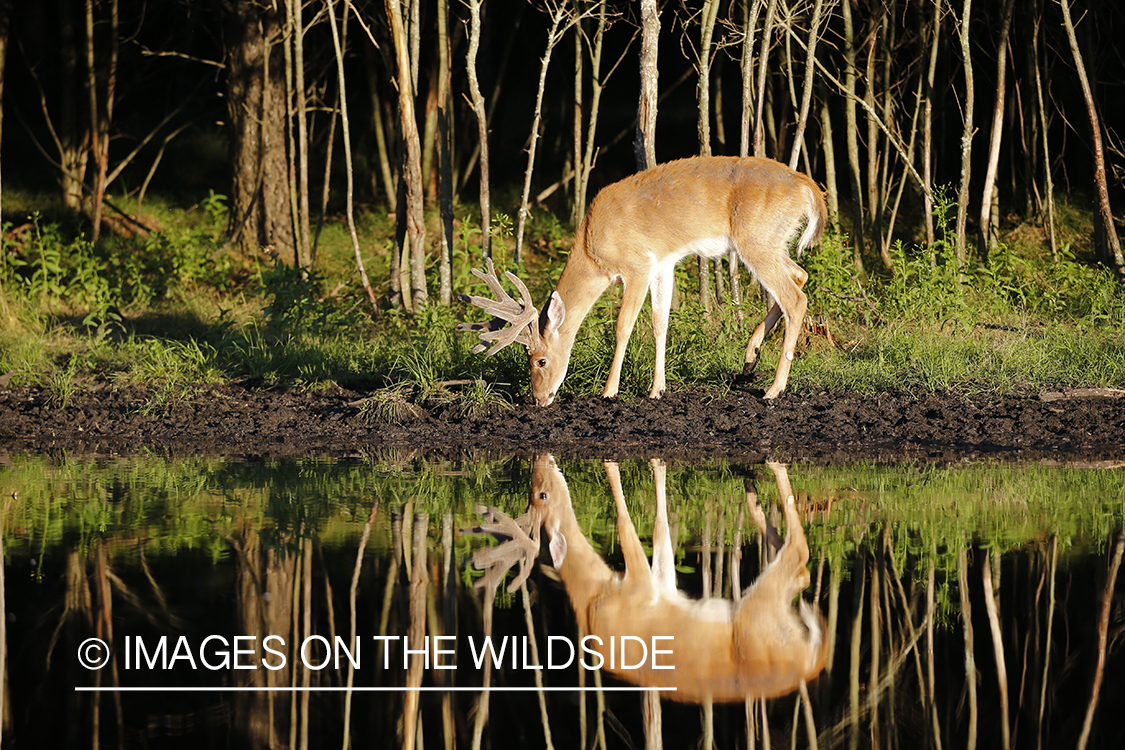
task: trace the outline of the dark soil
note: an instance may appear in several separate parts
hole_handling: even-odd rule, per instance
[[[141,451],[248,456],[355,455],[394,447],[441,453],[472,450],[521,455],[544,450],[570,456],[625,458],[653,455],[687,459],[715,456],[761,459],[828,461],[926,459],[947,460],[978,456],[1082,462],[1125,459],[1125,398],[1079,392],[1017,396],[911,395],[789,392],[773,403],[763,401],[760,390],[674,391],[658,401],[584,398],[568,399],[544,409],[524,405],[465,416],[457,406],[409,407],[387,421],[361,402],[370,395],[338,388],[322,393],[231,384],[190,391],[160,402],[149,391],[95,383],[77,391],[61,407],[39,388],[0,388],[0,453],[61,452],[72,454],[114,454]]]

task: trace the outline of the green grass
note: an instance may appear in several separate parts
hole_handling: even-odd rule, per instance
[[[287,386],[315,390],[340,385],[384,393],[391,420],[402,411],[396,405],[454,404],[465,413],[502,407],[527,397],[528,380],[523,350],[514,346],[492,358],[472,354],[475,337],[455,331],[457,322],[480,315],[460,301],[448,309],[432,303],[412,315],[384,308],[375,317],[357,281],[347,229],[337,220],[324,225],[314,272],[305,276],[263,257],[241,258],[226,249],[224,198],[213,194],[189,208],[148,199],[145,215],[163,230],[146,238],[107,237],[95,245],[48,200],[35,211],[36,196],[6,194],[8,219],[24,211],[23,231],[0,253],[0,373],[12,373],[12,384],[44,387],[58,407],[96,379],[153,389],[157,409],[176,403],[174,394],[222,381],[248,381],[260,387]],[[895,269],[857,276],[848,237],[832,233],[802,264],[809,270],[809,320],[817,323],[817,333],[803,332],[789,384],[790,391],[1029,392],[1065,386],[1125,386],[1125,290],[1106,270],[1089,263],[1089,249],[1078,249],[1088,217],[1067,205],[1061,236],[1069,242],[1054,260],[1045,252],[1034,227],[1015,232],[987,259],[958,266],[948,246],[891,248]],[[763,312],[750,283],[742,310],[724,306],[709,319],[698,309],[695,264],[682,264],[668,341],[668,386],[726,390],[741,369],[747,337]],[[579,334],[563,394],[570,397],[601,392],[613,352],[619,288],[600,299]],[[537,299],[546,298],[563,264],[569,236],[556,221],[539,219],[524,275]],[[641,312],[625,364],[621,393],[626,399],[646,396],[651,385],[653,353],[648,309]],[[372,282],[384,296],[390,223],[380,212],[361,215],[361,241]],[[479,258],[479,229],[462,206],[454,251],[456,292],[485,293],[467,271]],[[776,332],[758,364],[758,385],[772,380],[780,338]],[[510,257],[510,238],[496,236],[498,265]],[[431,268],[431,289],[436,289],[436,266]]]

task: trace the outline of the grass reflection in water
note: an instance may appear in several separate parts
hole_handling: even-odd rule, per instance
[[[5,737],[24,746],[105,746],[340,747],[390,743],[415,747],[496,745],[641,747],[659,736],[672,747],[714,742],[721,747],[761,744],[767,731],[773,746],[863,747],[923,742],[933,747],[1123,746],[1125,731],[1116,717],[1125,706],[1119,574],[1125,513],[1125,468],[1010,464],[789,466],[788,473],[809,549],[806,609],[825,618],[826,664],[806,693],[694,706],[632,690],[609,671],[581,668],[581,628],[548,544],[528,535],[524,586],[473,588],[482,573],[469,564],[474,552],[497,544],[484,535],[458,533],[483,522],[474,508],[484,504],[515,520],[527,511],[535,473],[531,460],[466,456],[456,462],[390,453],[344,460],[260,461],[191,458],[65,459],[9,455],[0,469],[5,566],[8,688],[5,692]],[[620,572],[641,551],[619,536],[619,509],[625,508],[656,576],[673,560],[675,587],[693,600],[732,598],[762,572],[769,551],[746,497],[753,487],[771,524],[792,535],[769,469],[726,462],[666,466],[666,537],[659,533],[657,491],[649,461],[622,461],[619,493],[599,461],[559,460],[574,513],[567,554],[579,546]],[[113,648],[107,667],[89,671],[75,657],[88,638],[99,638]],[[117,686],[140,692],[76,692],[76,688]],[[653,542],[670,547],[671,555],[654,554]]]

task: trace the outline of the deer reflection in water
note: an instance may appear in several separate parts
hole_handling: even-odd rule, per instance
[[[602,656],[602,669],[641,687],[676,688],[663,695],[684,702],[739,701],[749,697],[774,697],[790,693],[824,668],[828,645],[823,616],[806,601],[793,602],[810,583],[808,547],[784,465],[768,463],[775,476],[786,519],[787,537],[784,542],[768,522],[754,492],[747,491],[749,511],[757,526],[779,553],[738,600],[716,598],[696,601],[676,588],[674,556],[668,521],[664,462],[652,460],[657,502],[650,565],[626,506],[618,465],[610,461],[604,464],[616,504],[619,537],[626,568],[624,572],[614,571],[585,537],[574,512],[566,480],[551,456],[540,456],[534,463],[529,512],[516,521],[495,510],[482,510],[488,522],[479,529],[510,538],[502,544],[476,552],[475,566],[489,571],[477,586],[496,586],[518,561],[521,571],[508,590],[515,590],[526,578],[539,551],[539,529],[546,531],[551,558],[575,611],[580,634],[589,648]],[[651,653],[654,642],[661,652],[658,658]],[[588,664],[598,661],[588,652]]]

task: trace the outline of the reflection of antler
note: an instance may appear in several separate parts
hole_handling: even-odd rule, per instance
[[[478,353],[486,349],[488,343],[492,344],[486,356],[493,355],[506,346],[514,342],[521,343],[530,350],[539,338],[538,321],[539,313],[533,304],[531,296],[525,284],[514,273],[506,272],[506,276],[520,292],[523,301],[517,301],[505,291],[497,275],[491,258],[486,258],[487,273],[474,268],[471,272],[483,281],[493,292],[495,300],[477,296],[460,295],[461,299],[482,308],[495,317],[487,323],[464,323],[457,326],[458,330],[481,331],[480,338],[482,342],[473,349],[473,353]],[[504,323],[511,323],[509,327],[503,328]]]
[[[470,530],[475,533],[488,533],[507,540],[498,545],[477,550],[472,557],[476,569],[489,571],[474,586],[478,588],[495,588],[518,561],[520,568],[519,573],[507,589],[509,593],[514,592],[529,576],[540,548],[539,535],[540,521],[538,513],[533,509],[516,520],[494,507],[477,506],[476,510],[483,516],[485,523]]]

